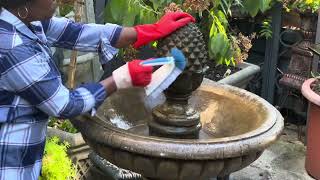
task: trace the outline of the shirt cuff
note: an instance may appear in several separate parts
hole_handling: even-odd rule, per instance
[[[95,100],[95,104],[94,108],[96,109],[103,103],[107,96],[107,94],[104,87],[99,83],[87,83],[80,86],[81,87],[82,87],[86,89],[94,96]]]

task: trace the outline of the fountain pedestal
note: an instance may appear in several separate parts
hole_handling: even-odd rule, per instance
[[[200,118],[200,114],[186,104],[180,104],[174,103],[169,101],[155,108],[152,113],[153,119],[148,122],[150,135],[162,137],[176,138],[183,139],[197,139],[199,136],[199,132],[201,128]]]
[[[166,98],[166,102],[156,107],[152,111],[152,118],[148,123],[150,135],[162,137],[174,138],[183,139],[197,139],[199,136],[199,132],[201,128],[200,113],[190,106],[189,107],[188,101],[191,95],[190,91],[186,91],[187,88],[182,88],[189,85],[190,79],[188,83],[188,76],[182,74],[172,86],[167,90],[165,94]],[[187,82],[185,83],[178,83],[180,82]],[[183,90],[179,91],[179,88]]]

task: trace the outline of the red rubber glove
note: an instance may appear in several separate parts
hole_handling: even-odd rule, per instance
[[[115,82],[118,89],[128,88],[134,86],[140,87],[144,87],[148,85],[151,81],[152,74],[153,70],[153,66],[141,66],[140,63],[143,60],[134,60],[130,62],[129,62],[117,69],[113,72],[113,78]]]
[[[151,42],[157,40],[166,36],[170,34],[176,30],[186,25],[190,22],[195,22],[195,20],[190,14],[181,12],[169,12],[171,13],[166,13],[157,23],[153,24],[140,25],[133,27],[136,29],[137,33],[137,40],[134,44],[133,46],[134,48],[138,48]]]

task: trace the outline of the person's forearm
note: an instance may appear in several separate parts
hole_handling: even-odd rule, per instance
[[[117,87],[114,80],[112,76],[109,77],[101,81],[100,80],[100,84],[104,87],[106,91],[108,96],[109,96],[118,89],[117,88]]]
[[[121,32],[120,36],[115,46],[117,48],[123,48],[128,46],[136,42],[137,38],[137,34],[136,30],[132,27],[125,27]]]

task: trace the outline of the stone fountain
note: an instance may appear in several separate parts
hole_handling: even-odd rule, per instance
[[[203,78],[203,67],[206,57],[201,55],[205,52],[205,47],[195,41],[195,45],[185,48],[185,43],[173,42],[167,39],[159,43],[160,55],[166,54],[172,47],[177,46],[187,55],[188,65],[186,69],[162,96],[152,101],[147,101],[143,90],[137,88],[121,90],[109,97],[99,109],[96,116],[83,115],[71,121],[81,132],[85,140],[97,154],[118,166],[138,173],[149,179],[208,179],[214,177],[222,179],[227,179],[230,173],[237,171],[249,165],[261,155],[264,149],[277,140],[281,133],[284,125],[282,116],[274,107],[260,97],[241,89],[226,85],[221,85]],[[173,39],[181,40],[190,35],[197,36],[198,32],[192,24],[187,27],[180,29]],[[179,37],[179,31],[188,32],[190,29],[197,34],[188,33]]]

